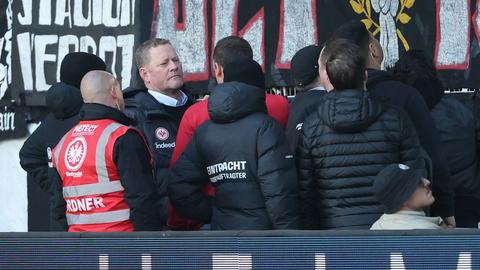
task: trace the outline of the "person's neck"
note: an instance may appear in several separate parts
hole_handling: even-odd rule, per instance
[[[180,89],[176,89],[162,90],[152,89],[150,90],[155,91],[167,96],[168,96],[175,99],[179,101],[181,100],[181,96]]]
[[[400,211],[408,211],[419,212],[423,212],[423,209],[414,209],[410,207],[406,206],[402,206],[399,210]]]

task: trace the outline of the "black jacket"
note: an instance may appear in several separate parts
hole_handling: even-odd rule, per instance
[[[300,130],[306,117],[315,110],[318,104],[323,96],[326,92],[325,90],[310,90],[303,92],[298,92],[294,99],[290,104],[290,110],[287,123],[286,131],[286,136],[292,151],[295,151],[297,145],[299,133]]]
[[[373,193],[373,181],[378,172],[389,164],[402,163],[413,165],[419,156],[420,148],[417,136],[411,122],[401,109],[392,106],[388,106],[370,97],[367,91],[354,89],[339,91],[335,90],[325,94],[316,111],[308,116],[303,125],[300,135],[297,150],[297,166],[299,174],[300,193],[302,200],[302,216],[305,226],[310,229],[368,229],[383,213],[383,208],[376,200]]]
[[[460,94],[454,94],[444,95],[444,87],[437,79],[426,84],[416,86],[431,109],[431,113],[440,136],[441,141],[441,145],[447,158],[452,180],[456,195],[468,196],[472,195],[476,196],[480,196],[480,143],[477,139],[478,129],[475,123],[474,109],[474,103],[479,101],[473,100],[468,96],[462,99]]]
[[[134,126],[141,130],[146,138],[155,161],[155,181],[162,198],[160,208],[162,216],[166,220],[167,215],[166,186],[167,180],[170,176],[169,165],[172,154],[175,146],[176,136],[181,119],[184,113],[189,106],[193,104],[191,97],[184,106],[176,107],[167,106],[160,103],[144,88],[140,89],[131,88],[124,91],[125,105],[125,114],[134,120]],[[188,91],[182,90],[185,94],[189,95]]]
[[[49,111],[49,113],[35,131],[31,134],[22,147],[19,153],[20,160],[20,164],[40,188],[51,196],[52,176],[53,172],[49,167],[49,162],[51,162],[51,152],[57,143],[58,143],[65,133],[78,123],[78,113],[83,103],[79,88],[62,83],[56,83],[48,90],[46,100]],[[50,219],[50,230],[63,230],[63,226],[64,220],[60,220]],[[51,209],[51,213],[56,209]]]
[[[368,75],[367,88],[372,97],[382,98],[386,99],[394,105],[401,107],[409,116],[417,132],[422,147],[427,153],[431,159],[433,164],[433,170],[432,189],[436,200],[432,207],[432,213],[444,217],[454,216],[453,192],[448,165],[444,152],[440,144],[440,139],[433,120],[425,101],[416,89],[401,83],[397,81],[386,72],[377,70],[368,70]]]
[[[265,95],[261,89],[238,82],[231,82],[217,86],[208,100],[210,120],[201,125],[196,131],[185,151],[173,167],[173,177],[169,184],[169,196],[177,210],[187,216],[211,224],[212,230],[281,229],[299,229],[299,217],[297,181],[293,158],[282,129],[277,122],[266,114]],[[215,198],[208,198],[200,189],[209,181],[214,185]]]
[[[121,183],[125,190],[124,198],[130,209],[130,219],[136,231],[148,231],[161,230],[162,221],[157,208],[159,196],[155,188],[152,167],[150,163],[150,154],[143,138],[137,131],[129,130],[122,136],[117,139],[114,145],[113,154],[113,158],[117,168]],[[94,103],[84,104],[79,114],[80,120],[92,120],[111,119],[124,125],[130,125],[132,121],[121,112],[117,110],[104,105]],[[57,219],[64,219],[65,213],[65,201],[62,194],[62,183],[57,171],[55,169],[53,203],[57,209],[61,209],[64,211],[56,211]]]

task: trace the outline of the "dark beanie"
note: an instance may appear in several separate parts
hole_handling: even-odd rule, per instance
[[[389,214],[397,212],[410,197],[414,192],[421,182],[424,170],[420,169],[415,169],[403,164],[392,164],[381,170],[375,179],[373,187],[376,199],[385,206],[385,213]]]
[[[74,52],[66,55],[63,60],[61,64],[60,73],[60,81],[66,84],[74,86],[80,89],[80,84],[82,79],[84,75],[90,71],[95,70],[106,70],[106,64],[102,59],[95,55],[89,53],[81,52]]]
[[[260,65],[255,61],[251,59],[247,58],[237,58],[237,59],[228,64],[224,68],[224,83],[228,82],[235,81],[244,83],[249,85],[256,86],[263,89],[265,88],[265,77],[262,69]]]
[[[291,61],[291,72],[295,85],[298,86],[303,87],[311,83],[319,76],[318,65],[318,61],[321,50],[321,48],[315,45],[310,45],[299,50],[293,57]]]

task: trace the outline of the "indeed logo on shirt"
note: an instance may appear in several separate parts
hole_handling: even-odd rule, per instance
[[[155,145],[155,149],[161,149],[170,148],[174,148],[175,146],[175,142],[169,143],[161,143],[155,142],[154,145]]]

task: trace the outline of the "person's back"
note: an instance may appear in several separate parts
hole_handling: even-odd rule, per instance
[[[49,112],[45,118],[35,131],[27,139],[19,152],[20,164],[24,169],[48,196],[52,195],[51,187],[52,185],[52,173],[49,168],[51,163],[51,151],[64,135],[69,130],[79,122],[78,113],[83,103],[79,88],[81,80],[86,73],[92,70],[106,70],[106,65],[102,59],[95,55],[82,52],[74,52],[66,55],[61,64],[60,75],[61,82],[52,85],[47,93],[46,101]],[[63,221],[55,220],[50,217],[55,209],[50,209],[50,216],[46,213],[42,213],[49,224],[49,230],[53,231],[64,230]],[[28,198],[39,219],[30,223],[35,231],[35,224],[41,223],[43,218],[38,215],[40,204],[51,204],[47,201],[36,201],[38,197]]]
[[[393,79],[389,74],[384,71],[380,70],[383,59],[383,50],[380,44],[366,28],[361,22],[357,21],[345,24],[338,28],[333,35],[333,38],[344,38],[352,41],[360,47],[360,52],[364,54],[367,59],[368,78],[366,86],[372,97],[384,99],[392,104],[400,107],[407,113],[415,128],[420,141],[421,146],[430,157],[433,165],[433,174],[432,178],[433,186],[433,190],[437,199],[435,203],[431,208],[432,212],[445,218],[446,222],[452,225],[455,225],[453,196],[449,170],[445,155],[440,145],[440,140],[433,121],[427,106],[416,89]]]
[[[302,216],[306,227],[314,229],[368,229],[382,213],[382,208],[373,195],[373,178],[386,165],[400,162],[411,163],[418,158],[420,151],[418,140],[411,122],[401,109],[372,98],[364,88],[365,74],[364,58],[357,53],[359,47],[345,40],[334,40],[327,43],[320,57],[320,75],[327,73],[331,85],[326,87],[327,91],[315,112],[306,119],[303,125],[296,153],[303,212]]]
[[[189,217],[207,222],[211,221],[211,230],[253,229],[261,230],[270,229],[290,229],[299,228],[298,209],[298,195],[294,164],[281,127],[275,120],[266,115],[265,96],[262,89],[237,82],[232,82],[217,86],[208,101],[208,108],[211,119],[198,127],[186,150],[173,167],[173,178],[169,186],[169,195],[177,210]],[[211,207],[200,208],[200,188],[210,180],[215,190],[215,198],[211,203]]]
[[[480,174],[480,159],[478,149],[476,120],[473,112],[478,101],[469,97],[464,102],[453,94],[448,95],[444,94],[444,87],[437,77],[437,72],[433,60],[420,50],[412,50],[402,54],[392,70],[393,76],[404,83],[414,86],[421,94],[429,108],[441,141],[441,146],[447,158],[453,186],[455,193],[455,217],[458,227],[476,227],[480,218],[480,213],[474,205],[478,205],[480,198],[480,182],[478,178]]]
[[[64,135],[53,151],[53,165],[57,173],[53,184],[54,196],[54,206],[64,211],[55,213],[60,218],[65,216],[68,224],[68,231],[73,232],[95,231],[100,232],[118,232],[138,230],[159,230],[161,221],[156,206],[158,198],[154,187],[150,153],[140,132],[129,127],[130,120],[120,111],[124,109],[123,96],[118,82],[111,74],[104,71],[91,71],[84,76],[81,86],[82,96],[85,102],[79,114],[80,122]]]
[[[292,57],[291,66],[291,72],[295,85],[296,91],[296,95],[290,104],[290,110],[287,123],[286,131],[286,135],[292,150],[294,151],[298,141],[299,131],[305,119],[310,113],[314,111],[318,103],[326,92],[324,88],[320,84],[318,68],[318,59],[320,54],[321,48],[315,45],[311,45],[301,49]]]

